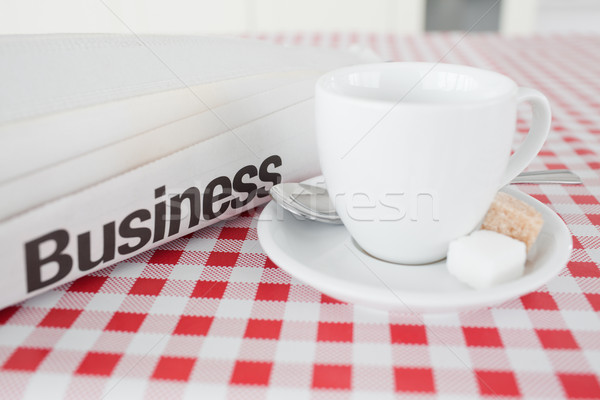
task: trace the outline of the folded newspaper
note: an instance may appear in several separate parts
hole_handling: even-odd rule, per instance
[[[0,37],[0,227],[0,308],[22,300],[268,201],[268,189],[277,182],[301,180],[319,173],[314,137],[313,94],[315,79],[330,69],[366,61],[356,53],[279,46],[247,39],[186,36],[48,35]]]

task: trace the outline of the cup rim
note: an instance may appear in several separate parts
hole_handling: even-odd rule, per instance
[[[348,101],[369,103],[373,104],[410,106],[423,107],[469,107],[487,105],[491,103],[496,103],[512,97],[516,97],[518,90],[518,86],[515,81],[503,74],[490,70],[465,65],[457,64],[425,62],[390,62],[362,64],[339,68],[326,73],[319,78],[316,83],[316,94],[320,94],[348,100]],[[350,73],[393,69],[398,67],[428,68],[432,69],[438,67],[457,72],[469,72],[472,74],[487,75],[491,78],[505,81],[509,88],[498,95],[486,99],[476,98],[458,102],[454,101],[447,101],[429,102],[405,100],[401,101],[382,98],[369,98],[355,94],[345,93],[333,89],[331,83],[336,76],[346,76]]]

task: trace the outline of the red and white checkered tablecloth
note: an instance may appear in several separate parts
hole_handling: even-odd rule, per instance
[[[485,397],[523,397],[533,399],[600,398],[600,77],[600,36],[567,35],[509,39],[493,34],[450,34],[408,37],[377,35],[271,35],[265,40],[339,48],[358,41],[370,47],[387,59],[440,61],[473,65],[502,72],[522,85],[539,89],[552,100],[554,119],[550,138],[530,169],[570,168],[584,178],[584,186],[528,185],[519,187],[557,211],[573,233],[574,250],[566,269],[539,290],[493,308],[441,316],[402,315],[371,310],[336,301],[291,277],[267,258],[257,241],[255,212],[209,227],[0,312],[0,398],[138,399],[204,398],[253,399],[366,399],[419,398],[467,399]],[[527,132],[528,118],[526,112],[518,122],[519,138]]]

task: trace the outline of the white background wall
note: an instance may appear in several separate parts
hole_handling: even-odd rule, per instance
[[[87,0],[0,0],[0,33],[108,32],[127,33],[131,30],[137,33],[245,33],[279,31],[356,31],[410,33],[421,32],[424,26],[424,7],[427,0]],[[526,34],[535,31],[600,31],[600,0],[502,0],[501,32],[512,34]]]
[[[537,31],[542,32],[562,32],[569,31],[592,32],[600,33],[600,0],[541,0],[539,10],[537,21]]]
[[[80,32],[128,32],[126,25],[138,33],[246,33],[259,31],[334,30],[414,32],[422,29],[425,0],[0,0],[0,33]]]

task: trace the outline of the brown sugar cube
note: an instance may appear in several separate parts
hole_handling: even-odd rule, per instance
[[[499,192],[494,199],[482,223],[482,229],[494,231],[521,241],[525,243],[528,251],[536,240],[543,225],[543,219],[541,214],[531,206],[503,192]]]

